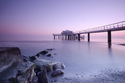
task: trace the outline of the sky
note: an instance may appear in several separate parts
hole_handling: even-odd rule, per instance
[[[0,0],[0,41],[4,41],[23,40],[42,40],[53,39],[53,33],[57,34],[60,33],[65,30],[78,31],[92,28],[105,25],[112,23],[123,21],[125,20],[125,0]],[[114,36],[115,35],[119,37],[124,37],[125,35],[125,31],[121,31],[119,32],[115,32]],[[99,36],[95,34],[93,34],[96,36]]]

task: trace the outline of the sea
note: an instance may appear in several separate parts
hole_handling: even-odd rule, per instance
[[[96,75],[102,74],[102,72],[108,71],[108,72],[112,70],[116,72],[120,71],[125,70],[125,39],[114,39],[111,45],[108,44],[106,40],[101,39],[95,40],[94,39],[89,42],[85,40],[78,41],[76,40],[68,40],[54,39],[56,40],[51,39],[53,40],[41,41],[1,41],[0,43],[0,47],[19,47],[20,51],[21,49],[21,54],[28,57],[31,56],[33,56],[42,51],[46,49],[50,49],[52,48],[53,50],[48,52],[53,56],[50,57],[40,56],[40,58],[48,60],[50,60],[53,62],[62,62],[65,66],[64,73],[65,74],[59,77],[74,77],[82,78],[82,77],[86,78],[86,79]]]

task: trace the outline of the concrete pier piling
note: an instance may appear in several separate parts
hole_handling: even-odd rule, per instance
[[[80,41],[80,34],[78,34],[78,41]]]
[[[88,33],[88,42],[90,42],[90,33]]]
[[[111,31],[108,31],[108,43],[111,43]]]

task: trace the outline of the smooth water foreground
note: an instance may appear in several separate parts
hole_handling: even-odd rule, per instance
[[[91,74],[92,75],[96,75],[100,73],[101,71],[114,70],[125,70],[125,46],[114,44],[113,43],[110,47],[107,43],[91,42],[79,41],[81,42],[75,41],[41,41],[37,42],[0,42],[0,47],[19,47],[21,51],[22,55],[29,56],[35,55],[39,52],[46,49],[53,48],[55,49],[49,52],[52,54],[53,58],[51,57],[44,57],[42,56],[40,57],[48,60],[52,60],[54,62],[62,62],[65,64],[66,68],[64,69],[64,73],[63,77],[75,77],[79,75],[80,75],[83,77],[89,78]]]

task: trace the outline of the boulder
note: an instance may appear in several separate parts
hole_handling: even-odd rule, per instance
[[[35,60],[34,61],[35,65],[36,63],[36,69],[38,69],[39,70],[41,66],[45,66],[47,71],[48,72],[52,70],[52,67],[53,65],[51,61],[42,59],[37,59]]]
[[[58,62],[54,64],[53,65],[53,70],[60,69],[64,69],[65,67],[65,66],[62,62]]]
[[[15,78],[18,82],[19,83],[24,83],[28,82],[28,78],[30,77],[31,73],[31,70],[34,70],[35,66],[35,64],[31,62],[16,62],[14,63],[9,67],[7,69],[0,73],[0,80],[11,80],[11,82],[13,77],[13,81]],[[33,74],[35,72],[33,71],[32,71]]]
[[[48,53],[48,51],[44,51],[46,50],[42,51],[39,53],[44,55]]]
[[[32,62],[38,57],[35,56],[29,56],[30,61]]]
[[[52,54],[48,54],[47,57],[50,57],[51,55]]]
[[[54,71],[53,72],[51,75],[51,77],[55,77],[59,75],[63,75],[65,73],[60,69],[58,69]]]
[[[22,55],[22,58],[24,62],[28,62],[29,60],[29,58],[25,56]]]
[[[28,82],[30,83],[34,83],[35,80],[34,79],[36,75],[36,73],[35,73],[33,68],[31,69],[30,70],[30,75],[28,79]]]
[[[38,82],[41,83],[48,83],[48,80],[46,68],[47,67],[43,66],[39,69],[41,69],[41,71],[38,75]]]
[[[41,55],[38,53],[35,55],[38,57]]]
[[[34,69],[36,65],[34,63],[30,62],[23,62],[25,63],[20,63],[20,65],[18,65],[23,67],[18,68],[22,71],[22,75],[18,76],[17,75],[17,79],[19,83],[33,83],[34,79],[33,80],[34,76]]]
[[[27,61],[29,62],[23,62],[23,60],[21,54],[20,49],[16,47],[11,47],[13,48],[9,47],[4,47],[6,48],[0,48],[0,83],[24,83],[33,82],[33,76],[35,65],[34,63]]]
[[[22,58],[20,50],[18,47],[0,47],[0,72],[4,71],[5,70],[9,67],[15,62],[19,61],[23,61],[22,60],[21,56]]]

